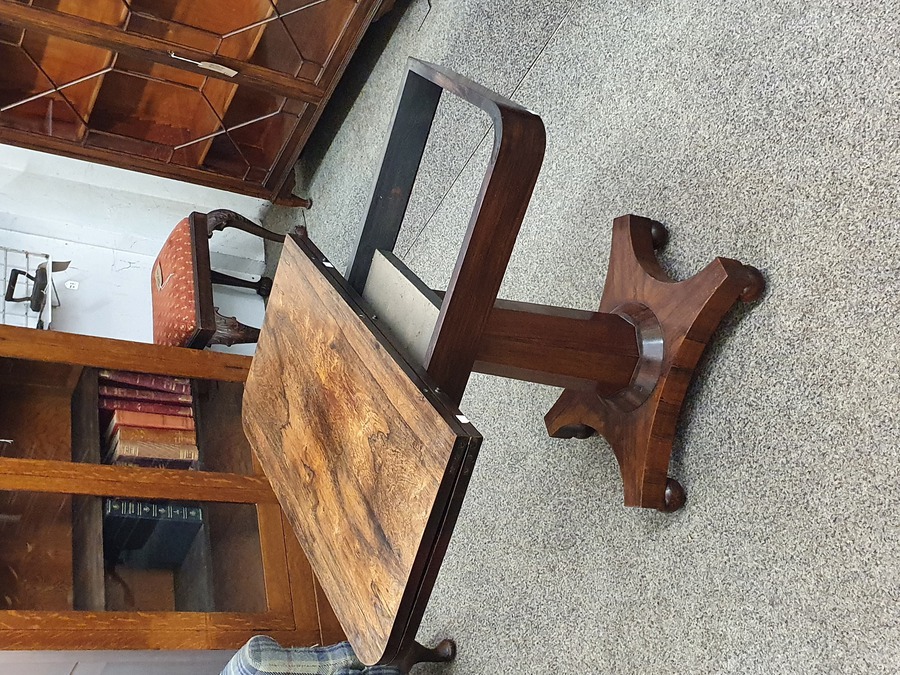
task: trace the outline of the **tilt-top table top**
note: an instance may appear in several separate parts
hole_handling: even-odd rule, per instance
[[[303,233],[287,237],[269,301],[263,328],[245,389],[243,412],[244,430],[353,648],[363,663],[390,662],[412,642],[439,568],[482,438],[448,398],[429,385],[423,369],[409,364],[384,335],[355,292]]]

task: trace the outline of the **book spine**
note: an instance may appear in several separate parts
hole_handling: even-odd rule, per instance
[[[122,457],[142,457],[150,459],[167,460],[186,460],[195,461],[199,460],[199,453],[196,446],[148,442],[130,442],[120,440],[114,445],[111,459],[113,463]]]
[[[191,394],[190,379],[161,375],[104,369],[99,371],[99,379],[108,381],[121,383],[153,390],[183,394]]]
[[[138,427],[160,429],[169,429],[195,431],[194,419],[187,417],[118,409],[115,412],[106,436],[111,436],[116,427]]]
[[[122,498],[105,498],[104,509],[104,516],[131,518],[142,518],[183,522],[193,522],[202,523],[202,508],[197,505],[166,501],[156,502]]]
[[[116,428],[113,431],[117,433],[120,441],[164,443],[178,445],[196,445],[196,433],[192,430],[166,429],[157,429],[141,427],[124,426]]]
[[[181,404],[190,404],[193,397],[189,394],[182,394],[164,391],[134,389],[130,388],[104,385],[99,385],[99,392],[100,396],[130,400],[152,401],[159,402]]]
[[[189,406],[166,403],[150,402],[111,398],[101,396],[99,400],[99,408],[105,410],[121,410],[154,413],[187,417],[193,417],[193,409]]]

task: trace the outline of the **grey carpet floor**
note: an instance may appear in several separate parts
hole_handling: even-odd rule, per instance
[[[665,222],[672,233],[662,261],[675,278],[687,278],[716,256],[734,257],[763,269],[770,287],[759,304],[734,310],[717,334],[684,408],[670,472],[688,489],[688,505],[674,516],[624,508],[616,462],[603,440],[564,441],[547,438],[542,419],[559,392],[550,388],[475,375],[461,407],[486,438],[458,524],[419,635],[426,642],[452,635],[459,643],[459,658],[451,667],[422,667],[422,673],[895,673],[900,669],[900,198],[900,2],[849,0],[694,1],[498,0],[412,0],[320,162],[305,170],[314,207],[304,215],[311,236],[340,268],[351,255],[408,55],[440,63],[507,95],[543,116],[548,132],[547,157],[500,295],[511,299],[595,309],[602,289],[613,217],[632,212]],[[442,103],[397,251],[434,288],[446,284],[487,159],[490,139],[487,120],[450,100]],[[281,211],[272,220],[299,218]]]

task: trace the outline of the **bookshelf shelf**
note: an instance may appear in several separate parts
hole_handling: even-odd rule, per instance
[[[237,648],[252,635],[263,632],[297,645],[330,642],[342,636],[268,484],[254,459],[241,429],[240,405],[249,359],[230,355],[0,326],[0,434],[14,442],[0,446],[0,540],[0,637],[6,649],[192,649]],[[137,467],[102,464],[105,426],[99,410],[103,371],[110,369],[190,379],[202,470]],[[165,507],[196,506],[200,514],[191,526],[174,525],[162,532],[155,523],[148,541],[165,542],[163,549],[138,548],[126,555],[110,558],[110,544],[118,537],[130,542],[137,527],[129,521],[118,530],[106,514],[113,497],[120,503],[153,504]],[[170,543],[180,535],[180,552],[174,555]]]

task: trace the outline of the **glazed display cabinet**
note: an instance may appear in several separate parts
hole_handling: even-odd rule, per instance
[[[0,0],[0,142],[106,164],[288,203],[293,185],[293,166],[360,39],[372,21],[390,8],[394,0]]]
[[[0,325],[0,617],[0,643],[6,649],[236,649],[254,634],[269,634],[289,645],[329,644],[343,636],[280,507],[247,442],[241,427],[242,392],[250,358],[233,355],[81,336]],[[149,468],[105,464],[100,461],[103,431],[98,412],[98,374],[103,368],[190,378],[200,470]],[[113,501],[188,504],[203,516],[184,559],[166,568],[121,565],[105,556],[110,534],[106,512]]]

